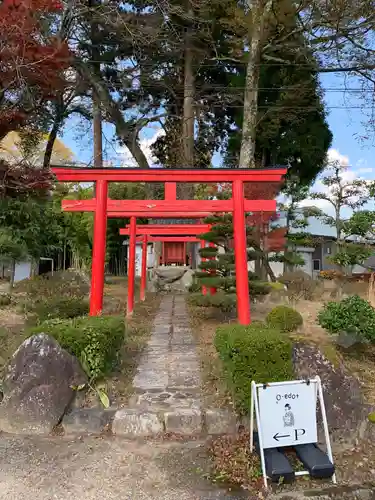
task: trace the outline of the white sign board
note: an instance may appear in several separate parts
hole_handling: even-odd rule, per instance
[[[316,397],[316,384],[312,383],[308,384],[301,384],[301,381],[294,384],[282,385],[273,385],[258,388],[259,413],[261,425],[262,440],[263,448],[270,448],[290,446],[317,442]]]
[[[256,419],[258,433],[259,448],[265,489],[268,489],[265,453],[268,449],[317,443],[317,402],[319,398],[328,457],[333,465],[333,460],[322,388],[320,379],[317,375],[314,379],[293,381],[277,382],[266,384],[259,384],[252,380],[251,391],[250,428],[250,450],[253,451],[254,437],[254,412]],[[308,475],[309,471],[296,471],[294,475]],[[333,474],[332,480],[336,484],[336,478]]]

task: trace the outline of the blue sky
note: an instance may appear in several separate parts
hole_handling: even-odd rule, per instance
[[[347,82],[344,76],[329,74],[322,76],[321,81],[324,92],[324,96],[327,107],[329,125],[333,133],[333,142],[332,146],[334,158],[343,158],[343,162],[349,165],[352,174],[367,179],[374,179],[374,174],[375,139],[373,134],[369,137],[365,124],[372,109],[358,109],[364,105],[363,96],[359,91],[360,83],[353,78]],[[71,119],[67,124],[62,138],[65,143],[73,152],[78,161],[90,164],[92,160],[92,131],[90,125],[82,126],[77,119]],[[104,156],[106,160],[112,160],[115,165],[132,165],[132,160],[126,149],[119,146],[114,139],[113,127],[105,124],[104,131]],[[146,154],[150,156],[149,147],[159,132],[155,124],[150,128],[142,130],[142,146]],[[215,163],[220,163],[220,157],[216,154]]]

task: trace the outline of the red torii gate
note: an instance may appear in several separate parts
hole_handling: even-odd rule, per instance
[[[145,300],[145,294],[147,286],[147,247],[148,243],[159,242],[185,242],[183,243],[192,242],[198,242],[205,243],[197,237],[191,236],[150,236],[144,235],[136,238],[136,243],[142,243],[142,252],[141,273],[140,296],[140,300],[143,301]],[[202,292],[205,293],[205,287],[202,287]]]
[[[124,235],[129,236],[129,255],[128,278],[127,316],[129,316],[133,313],[134,303],[135,260],[137,235],[143,235],[141,277],[141,291],[140,289],[141,301],[144,296],[146,287],[147,243],[148,236],[179,235],[194,235],[203,234],[210,230],[211,225],[205,224],[193,224],[173,225],[169,226],[165,224],[160,224],[136,225],[136,217],[132,216],[128,227],[119,229],[120,235]]]
[[[95,213],[94,224],[94,238],[90,306],[90,315],[96,315],[101,313],[103,297],[106,236],[106,222],[108,214],[108,182],[164,182],[166,186],[166,193],[165,200],[146,200],[146,208],[141,206],[139,212],[145,213],[149,210],[157,217],[162,212],[175,212],[187,203],[182,211],[186,213],[196,211],[201,213],[207,210],[202,203],[209,202],[218,202],[208,208],[209,212],[233,212],[234,234],[234,243],[236,260],[237,296],[238,319],[241,324],[250,324],[250,304],[247,271],[245,216],[244,183],[265,183],[280,184],[282,177],[286,172],[285,168],[251,169],[145,169],[110,168],[99,169],[72,167],[53,167],[52,169],[59,181],[66,182],[96,182],[96,199],[93,208]],[[220,200],[176,200],[175,191],[176,182],[203,183],[211,184],[224,183],[232,183],[232,200],[226,200],[228,207],[219,207]],[[250,211],[275,211],[276,205],[274,201],[256,200],[252,209],[245,208]],[[133,200],[129,201],[129,211],[137,209]],[[63,202],[72,204],[71,199]],[[133,222],[136,226],[135,212]],[[86,211],[82,206],[79,211]],[[80,202],[85,200],[76,200]],[[262,203],[266,205],[261,207]]]

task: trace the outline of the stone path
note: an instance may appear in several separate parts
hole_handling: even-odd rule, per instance
[[[163,297],[159,311],[154,320],[151,338],[141,358],[133,384],[135,391],[128,408],[117,411],[113,422],[112,429],[114,433],[126,436],[144,436],[167,432],[188,435],[232,433],[236,428],[236,421],[234,415],[222,410],[202,408],[200,368],[195,341],[189,323],[187,306],[183,295],[168,295]]]
[[[154,321],[151,338],[139,364],[138,370],[133,382],[133,386],[138,394],[136,404],[147,406],[152,405],[159,408],[178,407],[200,408],[199,394],[200,390],[200,371],[195,342],[189,325],[187,308],[183,296],[165,296],[162,301],[159,311]]]

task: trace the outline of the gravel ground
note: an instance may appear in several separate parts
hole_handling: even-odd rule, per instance
[[[241,494],[231,495],[216,489],[204,479],[200,471],[205,469],[207,462],[202,443],[141,442],[129,441],[111,438],[79,438],[75,439],[28,437],[15,437],[2,434],[0,438],[0,500],[15,500],[70,500],[74,498],[81,500],[146,500],[150,499],[171,500],[241,500]]]

